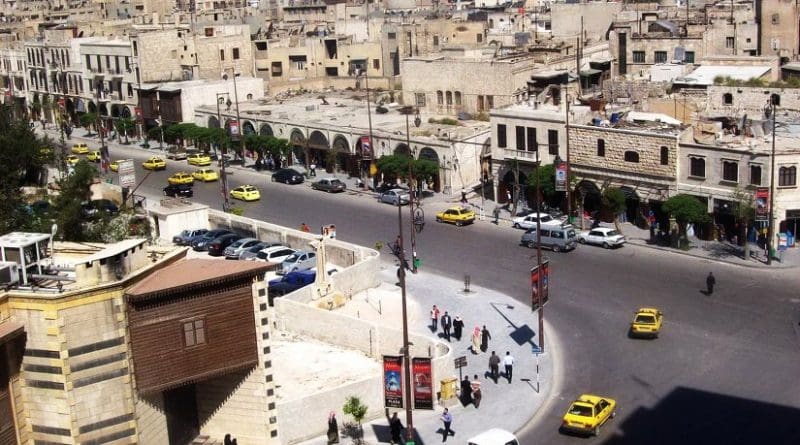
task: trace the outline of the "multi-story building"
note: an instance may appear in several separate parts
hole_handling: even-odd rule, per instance
[[[7,105],[13,105],[15,110],[24,110],[27,104],[27,100],[28,82],[26,56],[24,49],[7,47],[0,49],[0,92],[3,96],[3,103]]]
[[[759,28],[758,43],[760,55],[776,55],[785,60],[795,60],[800,50],[800,7],[796,2],[789,0],[760,0],[755,3],[757,10],[757,20]]]

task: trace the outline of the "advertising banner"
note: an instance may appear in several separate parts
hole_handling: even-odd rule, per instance
[[[383,356],[384,382],[384,391],[385,407],[390,408],[403,408],[402,383],[402,377],[401,373],[402,365],[402,357],[398,356]]]
[[[766,222],[769,218],[769,188],[764,187],[760,187],[756,189],[755,196],[755,221],[762,221]]]
[[[413,405],[415,409],[422,409],[433,410],[433,382],[431,358],[413,358],[412,363]]]
[[[539,279],[541,282],[541,287],[542,293],[541,300],[541,304],[546,304],[549,298],[549,259],[542,262],[540,271],[538,266],[534,266],[531,270],[532,300],[532,309],[536,311],[539,307],[540,300],[537,296]]]
[[[131,187],[135,186],[136,182],[135,168],[133,160],[126,160],[122,161],[118,161],[118,165],[119,185],[122,187]]]
[[[233,120],[229,122],[229,127],[230,135],[232,140],[237,141],[240,139],[240,131],[239,122],[235,120]]]
[[[369,136],[362,136],[360,139],[360,145],[361,143],[360,152],[361,156],[364,160],[373,158],[373,151],[371,143]]]
[[[556,165],[555,172],[555,191],[567,191],[567,166],[566,162],[561,162]]]

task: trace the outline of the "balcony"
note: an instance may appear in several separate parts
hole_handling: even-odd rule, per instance
[[[517,159],[521,161],[525,161],[535,163],[537,155],[536,156],[536,151],[524,151],[505,148],[507,149],[503,149],[503,158],[507,160],[512,160]],[[542,156],[540,153],[539,157],[540,161]]]

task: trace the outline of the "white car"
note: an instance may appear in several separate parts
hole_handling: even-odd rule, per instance
[[[295,271],[307,270],[316,266],[316,256],[315,252],[307,251],[297,251],[284,260],[277,272],[280,275],[286,274]]]
[[[270,263],[281,263],[297,251],[285,246],[275,246],[264,249],[257,254],[257,261],[264,261]]]
[[[550,215],[545,213],[535,213],[535,212],[525,216],[518,217],[513,220],[513,227],[528,230],[526,229],[535,228],[538,220],[541,225],[561,225],[562,221],[558,219],[554,218]]]
[[[507,431],[497,428],[493,428],[469,439],[467,443],[469,445],[520,445],[515,435]]]
[[[620,247],[627,241],[623,235],[613,228],[598,227],[581,233],[578,236],[578,242],[582,244],[591,244],[600,245],[607,249],[613,247]]]

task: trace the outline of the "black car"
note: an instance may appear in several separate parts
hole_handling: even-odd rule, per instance
[[[233,233],[233,232],[227,229],[216,229],[210,231],[199,237],[193,239],[191,243],[192,246],[195,251],[205,251],[208,249],[208,245],[214,240],[220,236]]]
[[[219,256],[223,255],[225,248],[232,244],[236,241],[242,238],[242,236],[233,233],[229,233],[218,237],[210,242],[208,245],[208,254],[211,256]]]
[[[172,197],[191,198],[193,195],[193,186],[186,184],[171,184],[163,188],[163,192],[165,196]]]
[[[271,178],[273,182],[279,182],[287,184],[300,184],[304,182],[304,178],[302,174],[291,168],[285,168],[287,169],[282,169],[273,174]]]
[[[107,199],[99,199],[82,203],[81,208],[82,213],[85,218],[92,218],[104,215],[114,215],[119,213],[119,208],[115,203]]]

